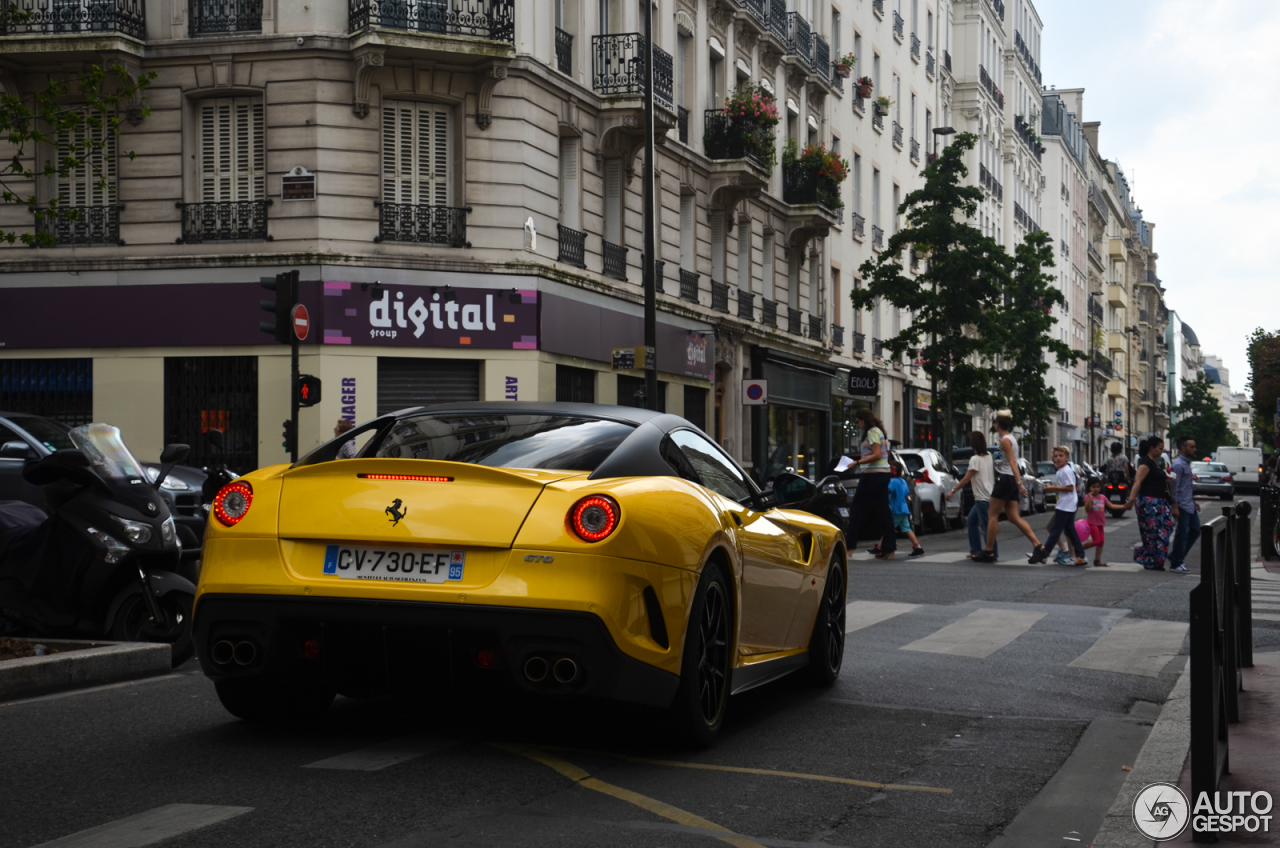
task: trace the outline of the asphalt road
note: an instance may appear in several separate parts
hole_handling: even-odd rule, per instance
[[[194,664],[159,679],[0,705],[0,847],[159,844],[168,846],[974,846],[997,844],[1020,812],[1035,810],[1046,781],[1088,777],[1088,791],[1072,794],[1055,816],[1022,815],[1016,826],[1019,845],[1088,844],[1185,661],[1187,594],[1198,577],[1135,570],[1130,554],[1138,535],[1133,517],[1110,522],[1104,569],[1026,565],[1030,545],[1001,525],[1003,563],[970,564],[964,531],[924,536],[925,559],[880,562],[858,553],[851,562],[846,666],[835,688],[819,692],[788,679],[734,698],[719,746],[696,753],[671,746],[652,712],[507,699],[490,703],[339,700],[320,726],[287,732],[254,729],[227,715]],[[1257,622],[1256,645],[1280,645],[1280,623]],[[1049,515],[1031,522],[1042,535]]]

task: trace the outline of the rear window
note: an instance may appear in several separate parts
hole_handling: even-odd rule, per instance
[[[1056,475],[1057,470],[1055,465],[1051,462],[1038,462],[1035,468],[1037,476],[1051,476]]]
[[[1221,463],[1193,463],[1193,471],[1201,471],[1211,473],[1227,473],[1228,469],[1226,465]]]
[[[593,472],[633,431],[633,425],[618,422],[567,416],[523,414],[423,414],[398,420],[371,456],[382,458],[428,459],[468,463],[493,467]]]
[[[917,454],[904,453],[900,455],[901,461],[905,464],[909,471],[913,474],[921,470],[924,466],[923,458]]]
[[[67,429],[63,425],[50,420],[32,417],[15,417],[8,419],[15,425],[24,430],[39,441],[51,452],[64,449],[73,449],[77,446],[72,442]]]

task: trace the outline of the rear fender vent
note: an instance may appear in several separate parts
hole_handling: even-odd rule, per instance
[[[643,591],[643,597],[649,622],[650,634],[654,641],[664,649],[669,648],[669,639],[660,604],[655,591],[651,586],[646,586]]]
[[[801,547],[802,553],[802,560],[807,563],[811,558],[813,542],[813,537],[811,533],[807,532],[802,532],[797,535],[797,539]]]

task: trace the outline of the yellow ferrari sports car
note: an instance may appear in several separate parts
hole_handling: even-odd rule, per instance
[[[706,745],[721,727],[729,696],[801,669],[821,685],[834,683],[843,660],[847,558],[841,530],[814,515],[777,506],[777,495],[762,492],[734,461],[698,429],[681,417],[633,408],[553,403],[477,403],[407,409],[367,422],[292,464],[264,468],[232,481],[215,496],[205,538],[194,620],[200,662],[229,712],[249,720],[295,719],[322,714],[337,693],[357,697],[478,687],[514,687],[548,695],[601,697],[665,708],[693,739]]]

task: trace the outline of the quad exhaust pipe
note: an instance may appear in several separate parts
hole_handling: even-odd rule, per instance
[[[220,665],[227,665],[233,661],[234,653],[234,645],[229,641],[224,639],[219,641],[214,644],[211,652],[211,657],[214,663]]]
[[[528,658],[524,665],[524,671],[526,678],[529,682],[537,684],[546,679],[549,670],[547,661],[542,657],[536,655]]]
[[[572,659],[568,657],[563,657],[556,660],[553,666],[552,672],[555,680],[559,683],[564,684],[570,684],[576,681],[579,675],[579,669],[577,663]]]
[[[526,680],[534,685],[552,682],[562,685],[574,684],[582,679],[583,671],[576,659],[567,656],[549,657],[534,654],[526,659],[523,669]]]

